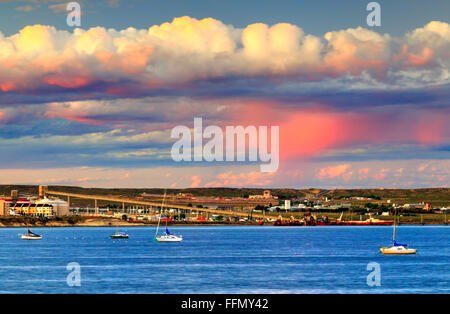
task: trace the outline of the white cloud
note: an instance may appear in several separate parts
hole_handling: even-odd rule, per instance
[[[80,88],[100,82],[110,87],[107,93],[116,93],[122,80],[136,82],[130,85],[137,89],[177,88],[182,84],[202,80],[232,77],[302,77],[308,80],[370,74],[374,78],[382,81],[387,75],[396,80],[421,78],[427,72],[429,76],[448,81],[450,40],[448,23],[434,21],[400,38],[394,38],[361,28],[327,32],[323,38],[305,34],[300,27],[284,23],[273,25],[255,24],[239,29],[211,18],[200,20],[188,17],[182,17],[166,23],[139,30],[131,27],[120,31],[98,27],[87,30],[75,29],[73,33],[57,30],[53,27],[39,25],[27,26],[18,33],[9,37],[0,36],[0,90],[22,92],[36,91],[45,87]]]

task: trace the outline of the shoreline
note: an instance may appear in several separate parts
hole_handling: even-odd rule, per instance
[[[29,227],[34,228],[84,227],[153,227],[157,226],[157,222],[145,222],[139,221],[135,222],[127,221],[118,218],[108,217],[69,216],[60,217],[51,220],[43,218],[29,218],[12,216],[0,218],[0,228],[25,228]],[[213,226],[260,226],[256,221],[244,222],[207,221],[170,221],[167,225],[172,227]],[[448,226],[448,221],[437,219],[441,217],[432,217],[435,219],[427,219],[421,220],[420,217],[403,217],[398,225],[431,226]],[[261,226],[272,226],[272,222],[266,222]],[[355,225],[358,226],[370,227],[375,225]],[[341,226],[339,225],[324,225],[327,226]],[[281,227],[291,227],[289,226],[278,226]],[[356,226],[354,225],[345,225],[348,226]]]
[[[178,225],[167,225],[173,227],[207,227],[228,226],[232,226],[236,227],[241,226],[276,227],[283,228],[289,228],[296,227],[294,228],[305,227],[310,227],[308,228],[317,227],[378,227],[391,227],[389,226],[384,226],[366,225],[368,226],[360,225],[342,225],[340,226],[336,225],[304,226],[277,226],[269,225],[259,226],[255,224],[245,224],[247,225],[239,224],[205,224],[201,225],[193,224],[182,224]],[[102,225],[70,225],[48,226],[34,226],[34,225],[29,228],[68,228],[101,227],[108,227],[114,228],[118,226]],[[444,227],[449,225],[441,224],[403,224],[402,226],[440,226]],[[148,224],[144,224],[142,225],[133,225],[119,226],[120,227],[156,227],[156,225]],[[27,226],[0,226],[0,230],[8,228],[16,228],[18,229],[23,228],[27,228]]]
[[[92,227],[108,227],[112,228],[119,227],[156,227],[157,223],[123,223],[125,224],[101,223],[88,222],[86,223],[78,223],[74,224],[66,223],[57,223],[35,224],[30,224],[28,225],[23,223],[3,224],[0,223],[0,229],[7,228],[28,228],[26,227],[35,228],[69,228]],[[265,224],[260,226],[256,223],[177,223],[167,224],[171,227],[197,227],[220,226],[249,226],[262,227],[273,226],[272,224]],[[381,225],[329,225],[307,226],[303,226],[274,226],[275,227],[289,228],[290,227],[378,227]],[[448,226],[448,224],[440,223],[429,223],[425,224],[417,223],[404,223],[399,226]]]

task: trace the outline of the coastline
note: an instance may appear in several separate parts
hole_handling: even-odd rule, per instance
[[[27,221],[22,218],[22,221],[17,221],[21,219],[13,218],[9,219],[7,218],[0,219],[0,228],[25,228],[28,226],[34,228],[48,228],[71,227],[146,227],[144,226],[152,227],[156,226],[156,223],[138,222],[130,222],[119,219],[111,218],[101,218],[81,217],[78,221],[74,221],[65,219],[60,221],[49,220],[49,221],[35,219],[34,221]],[[207,222],[203,221],[195,222],[168,222],[169,226],[185,227],[194,226],[257,226],[257,222]],[[419,219],[405,221],[400,223],[400,225],[413,225],[418,226],[422,225],[437,226],[448,226],[448,224],[435,220],[421,223]],[[264,226],[272,226],[272,223],[265,223]],[[372,226],[364,226],[368,228]],[[287,228],[290,226],[284,226]]]
[[[108,218],[93,218],[87,217],[85,218],[81,218],[82,221],[75,222],[61,221],[43,221],[37,220],[33,221],[8,221],[8,219],[0,219],[0,228],[27,228],[28,226],[34,228],[48,228],[71,227],[146,227],[144,226],[152,227],[157,226],[157,223],[137,222],[128,222],[120,219]],[[200,221],[198,222],[169,222],[168,226],[234,226],[257,225],[257,222],[245,223],[209,222]],[[17,219],[9,219],[13,220]]]

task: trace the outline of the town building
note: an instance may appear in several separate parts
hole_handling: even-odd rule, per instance
[[[51,205],[56,216],[62,216],[69,215],[70,211],[69,204],[65,201],[59,199],[55,199],[43,198],[45,199],[40,199],[35,201],[35,204],[44,204]]]
[[[54,217],[56,214],[54,210],[52,205],[48,204],[41,203],[39,204],[31,203],[25,204],[27,203],[16,203],[11,205],[10,209],[16,213],[18,215],[24,215],[38,217]]]
[[[23,203],[27,204],[31,203],[29,199],[21,198],[14,199],[10,198],[0,198],[0,216],[2,216],[14,214],[14,209],[11,209],[11,205],[18,204],[23,204]]]
[[[271,194],[270,190],[264,190],[262,195],[249,195],[249,199],[278,199],[278,197],[276,196],[271,195]]]
[[[55,199],[51,199],[46,197],[35,200],[32,198],[19,198],[19,194],[17,190],[11,190],[11,197],[6,197],[0,198],[0,216],[13,215],[26,215],[44,217],[49,217],[69,215],[69,204],[63,200]],[[40,189],[40,193],[42,192]]]

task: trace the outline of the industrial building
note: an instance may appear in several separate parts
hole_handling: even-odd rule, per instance
[[[33,199],[35,198],[19,198],[19,194],[17,190],[11,190],[11,197],[6,197],[0,198],[0,216],[11,215],[26,215],[42,217],[51,217],[69,215],[69,204],[63,200],[46,198],[48,197]]]

